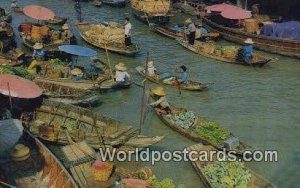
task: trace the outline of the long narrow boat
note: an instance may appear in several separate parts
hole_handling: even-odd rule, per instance
[[[214,158],[208,161],[203,160],[205,161],[200,160],[192,161],[192,164],[194,168],[199,176],[201,180],[207,188],[216,188],[218,187],[214,187],[207,176],[204,171],[204,168],[208,165],[213,163],[216,162],[216,158]],[[251,176],[248,183],[247,188],[275,188],[277,187],[270,182],[262,177],[251,170],[250,171]],[[188,151],[190,152],[192,151],[197,153],[198,155],[194,155],[195,158],[200,156],[199,155],[199,153],[203,153],[205,152],[208,156],[212,156],[209,154],[213,154],[213,152],[216,152],[215,148],[214,148],[210,146],[204,146],[200,144],[196,144],[188,147]]]
[[[45,100],[42,106],[31,113],[23,113],[23,121],[26,127],[30,132],[44,140],[51,142],[62,144],[68,143],[66,133],[70,134],[71,138],[76,142],[85,140],[91,147],[98,149],[102,147],[111,148],[116,148],[120,150],[129,150],[142,149],[157,143],[163,139],[163,136],[145,136],[137,134],[137,130],[132,127],[120,122],[93,112],[90,110],[75,106],[52,101]]]
[[[159,80],[158,77],[159,75],[152,77],[154,76],[150,76],[146,74],[145,75],[145,71],[144,67],[139,66],[135,68],[142,76],[146,78],[152,82],[162,85],[166,85],[172,87],[186,90],[195,91],[201,91],[207,88],[207,84],[202,84],[198,82],[188,81],[188,84],[183,84],[185,83],[178,85],[173,85],[172,83],[168,82],[164,82],[163,80]]]
[[[49,29],[49,33],[53,34],[52,35],[50,41],[49,40],[46,44],[44,41],[43,45],[43,49],[46,50],[52,51],[53,50],[58,50],[58,46],[62,45],[73,44],[75,41],[75,37],[73,36],[68,40],[62,40],[59,38],[61,30],[56,30],[50,27],[48,27]],[[22,42],[24,46],[28,47],[29,49],[33,50],[33,46],[37,42],[32,39],[31,30],[32,27],[40,28],[43,26],[39,24],[27,23],[22,23],[18,28],[19,34]]]
[[[195,114],[195,118],[192,125],[188,128],[182,127],[187,125],[183,125],[183,126],[179,125],[173,120],[170,117],[170,115],[165,115],[161,113],[160,114],[160,109],[155,108],[155,111],[157,115],[164,123],[164,124],[173,129],[182,135],[196,142],[200,142],[207,145],[211,145],[216,148],[220,150],[226,149],[224,150],[228,151],[229,150],[225,145],[225,143],[223,143],[217,144],[213,142],[208,138],[206,138],[197,134],[197,133],[193,131],[204,124],[207,120]],[[242,155],[249,147],[247,146],[243,143],[239,141],[235,148],[231,148],[230,151],[234,151],[236,155]],[[172,106],[171,108],[173,112],[179,114],[183,112],[187,112],[187,110],[183,108],[177,108]],[[231,132],[230,134],[226,139],[228,140],[235,137]]]
[[[212,51],[207,51],[208,47],[207,49],[205,46],[206,43],[198,41],[195,41],[194,45],[189,45],[187,41],[186,40],[178,39],[177,42],[184,47],[193,52],[199,54],[208,58],[214,59],[220,61],[233,64],[243,65],[257,67],[261,67],[273,60],[259,55],[255,53],[254,54],[253,62],[252,63],[248,63],[243,61],[239,61],[236,57],[237,56],[229,57],[225,57],[220,54],[215,53],[215,51],[211,52]]]
[[[102,3],[105,5],[109,5],[107,6],[122,8],[126,6],[126,0],[102,0]]]
[[[10,184],[20,188],[39,187],[57,187],[74,188],[78,188],[78,187],[73,178],[61,163],[51,151],[40,141],[36,138],[30,134],[26,133],[21,142],[25,145],[30,148],[30,156],[26,160],[22,161],[14,161],[10,159],[4,163],[1,163],[1,171],[5,176],[5,180]]]
[[[57,25],[61,25],[65,24],[68,19],[69,18],[64,17],[56,16],[52,19],[45,22],[48,24]]]
[[[246,39],[247,38],[251,38],[254,42],[254,47],[261,50],[274,53],[283,55],[288,56],[300,58],[300,41],[287,39],[283,39],[270,37],[249,33],[232,28],[226,27],[216,23],[211,20],[210,17],[203,17],[203,22],[205,26],[206,27],[211,30],[220,33],[221,36],[227,40],[238,43],[243,44]]]
[[[98,41],[94,40],[87,35],[86,32],[91,30],[89,29],[94,26],[94,27],[98,25],[101,26],[102,24],[81,23],[78,23],[77,26],[77,28],[79,32],[81,37],[88,43],[94,46],[105,50],[106,49],[110,51],[118,53],[124,55],[133,56],[137,55],[140,51],[140,47],[138,45],[134,44],[129,47],[126,47],[125,45],[119,46],[121,45],[112,41],[111,43],[99,43]]]

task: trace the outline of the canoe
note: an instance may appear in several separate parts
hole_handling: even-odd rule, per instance
[[[154,27],[154,31],[160,34],[173,39],[180,39],[178,38],[183,39],[185,36],[184,31],[176,31],[174,28],[161,25],[155,25]],[[207,34],[202,36],[204,37],[208,37],[212,39],[217,39],[219,36],[219,34],[214,32],[210,32]]]
[[[3,16],[0,16],[0,22],[3,22],[4,21],[8,23],[11,22],[12,18],[11,12],[8,10],[1,8],[0,9],[1,9],[6,12],[5,13]]]
[[[132,7],[133,13],[135,17],[136,18],[142,22],[149,25],[150,24],[158,24],[165,25],[170,21],[170,17],[174,15],[167,13],[169,14],[154,14],[150,15],[144,12],[134,8],[135,7]]]
[[[130,88],[130,87],[132,83],[130,82],[128,82],[123,85],[118,85],[115,81],[111,79],[106,79],[108,80],[105,80],[100,83],[99,83],[101,91],[119,90],[126,89]]]
[[[189,81],[189,83],[187,84],[173,85],[173,84],[169,82],[165,82],[161,80],[158,79],[159,74],[155,77],[152,77],[144,73],[145,71],[144,67],[139,66],[135,68],[142,76],[146,78],[152,82],[162,85],[166,85],[172,87],[181,89],[185,90],[196,91],[201,91],[207,88],[207,84],[202,84],[198,82]]]
[[[12,49],[12,48],[16,47],[15,36],[13,28],[10,24],[6,24],[5,29],[4,28],[1,32],[0,30],[0,44],[3,45],[2,50],[3,53],[5,53]]]
[[[60,25],[61,25],[65,24],[68,19],[68,18],[56,16],[51,20],[46,21],[47,24]]]
[[[73,178],[62,164],[56,157],[41,141],[30,134],[26,132],[20,142],[30,148],[30,157],[24,161],[20,161],[16,162],[11,160],[6,161],[5,163],[1,163],[1,171],[5,177],[5,181],[10,184],[20,188],[35,187],[61,187],[78,188],[78,187]]]
[[[102,0],[102,3],[105,5],[109,5],[107,6],[122,8],[126,6],[126,0]]]
[[[30,23],[22,23],[18,28],[19,34],[22,42],[24,46],[28,47],[29,49],[33,50],[33,47],[36,42],[31,39],[30,34],[26,34],[23,32],[21,27],[22,25],[23,24],[34,26],[38,26],[40,27],[43,25]],[[71,40],[65,41],[59,39],[55,41],[52,40],[48,43],[43,43],[43,49],[46,51],[58,50],[58,46],[63,45],[73,44],[75,42],[75,38],[74,36],[69,39]],[[51,33],[57,33],[57,34],[61,32],[61,30],[57,30],[52,28],[53,27],[49,27],[50,30],[48,31]]]
[[[223,145],[225,144],[222,143],[218,145],[214,143],[208,139],[200,136],[194,132],[192,131],[194,130],[203,123],[207,121],[204,118],[197,115],[194,121],[192,126],[187,129],[180,126],[176,124],[173,120],[168,117],[168,115],[162,115],[157,108],[156,110],[155,108],[155,112],[157,116],[161,119],[164,124],[173,129],[179,133],[187,138],[196,142],[200,142],[206,145],[211,145],[216,148],[220,150],[226,149],[224,150],[228,151],[228,148]],[[242,155],[249,147],[247,146],[243,143],[239,141],[238,146],[233,149],[230,149],[230,151],[234,151],[236,155]],[[172,106],[171,109],[176,112],[187,112],[187,110],[183,108],[177,108]],[[230,138],[231,138],[235,137],[231,132],[230,134]]]
[[[102,5],[102,1],[100,0],[94,0],[93,3],[93,5],[97,7],[101,7]]]
[[[258,35],[227,27],[220,25],[214,22],[209,18],[211,17],[203,17],[203,24],[209,29],[216,32],[220,33],[221,36],[225,39],[234,42],[238,43],[243,44],[247,37],[248,38],[252,38],[252,39],[254,43],[254,47],[261,50],[287,56],[300,58],[300,41],[287,39],[283,39],[264,36],[262,35]]]
[[[205,161],[201,160],[192,161],[192,164],[194,168],[199,176],[201,180],[207,188],[214,188],[208,178],[205,174],[204,172],[204,168],[209,164],[217,160],[215,159],[211,160],[213,161]],[[276,186],[271,183],[267,180],[262,177],[251,170],[249,168],[251,176],[247,186],[249,188],[276,188]],[[209,146],[204,146],[200,144],[196,144],[196,145],[189,146],[187,149],[189,152],[194,151],[198,153],[199,154],[199,152],[207,152],[209,156],[209,152],[214,152],[216,151],[213,147]],[[194,155],[194,157],[197,157],[198,155]]]
[[[11,9],[13,10],[13,11],[17,13],[23,14],[23,7],[16,7]]]
[[[255,53],[254,54],[253,56],[255,57],[253,62],[251,63],[247,63],[243,61],[239,61],[236,57],[232,58],[224,57],[215,53],[215,50],[213,53],[205,51],[208,49],[204,47],[205,43],[206,42],[195,41],[195,44],[193,45],[189,45],[187,41],[185,40],[178,39],[177,42],[184,47],[193,52],[206,57],[209,58],[220,61],[233,64],[243,65],[257,67],[261,67],[273,60],[271,59],[269,59],[263,56],[259,55]]]
[[[106,44],[100,44],[93,40],[89,39],[89,38],[85,33],[90,30],[89,29],[91,25],[103,25],[101,24],[82,23],[78,23],[77,26],[77,28],[79,32],[81,37],[88,43],[98,48],[110,51],[124,55],[130,56],[134,56],[138,54],[140,52],[140,48],[138,45],[134,44],[129,47],[124,46],[120,46],[120,45],[115,43],[111,43],[111,45],[107,46],[104,45]]]
[[[161,136],[147,136],[139,135],[136,129],[116,120],[103,116],[88,109],[52,101],[44,100],[43,104],[32,113],[25,113],[21,116],[25,126],[31,133],[40,138],[47,141],[60,144],[65,144],[69,142],[66,135],[66,131],[70,134],[71,138],[76,142],[85,140],[89,146],[97,149],[105,147],[108,148],[114,148],[125,151],[146,148],[161,141],[165,137]]]

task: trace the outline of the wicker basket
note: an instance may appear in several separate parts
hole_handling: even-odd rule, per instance
[[[95,167],[91,166],[91,170],[94,177],[94,180],[99,181],[107,181],[109,178],[112,172],[113,167],[113,163],[103,162],[106,166],[106,168],[102,169],[96,169]]]

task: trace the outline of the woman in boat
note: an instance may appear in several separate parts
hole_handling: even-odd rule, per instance
[[[242,62],[251,63],[253,59],[253,45],[254,43],[252,39],[251,38],[247,38],[244,42],[245,44],[241,50],[239,51],[238,56],[238,60],[240,60]]]
[[[187,25],[187,31],[188,41],[190,45],[194,45],[195,38],[196,28],[194,24],[191,19],[192,18],[188,18],[185,22]]]
[[[130,22],[128,17],[126,17],[125,20],[124,28],[125,36],[125,46],[127,47],[131,45],[132,45],[131,40],[131,34],[132,24]]]
[[[156,74],[156,68],[154,66],[153,61],[148,61],[147,64],[146,74],[149,76],[154,77]]]
[[[182,66],[176,67],[175,71],[176,75],[177,81],[179,84],[187,84],[188,82],[188,75],[186,71],[187,71],[187,67],[183,65]]]
[[[79,0],[76,0],[74,7],[74,8],[76,12],[77,21],[80,22],[82,21],[81,14],[81,6],[79,2]]]
[[[63,30],[61,34],[61,40],[65,41],[70,43],[70,40],[73,35],[72,32],[71,32],[68,24],[63,24],[62,29]]]
[[[149,106],[153,106],[159,113],[164,114],[169,114],[171,113],[171,109],[169,104],[165,96],[166,94],[166,92],[164,88],[162,87],[157,87],[154,89],[152,89],[152,97],[157,101],[155,101],[147,105]]]
[[[33,46],[34,50],[32,55],[34,59],[35,58],[39,58],[40,60],[44,60],[45,56],[45,53],[43,49],[43,45],[42,43],[38,43],[38,42]]]
[[[11,7],[13,9],[18,8],[17,0],[12,0]]]
[[[116,70],[115,76],[115,80],[118,86],[122,86],[127,84],[130,80],[130,75],[126,72],[127,68],[125,64],[121,63],[120,63],[115,66]]]

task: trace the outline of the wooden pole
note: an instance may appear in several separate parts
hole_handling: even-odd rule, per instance
[[[114,79],[111,65],[108,52],[107,47],[105,44],[105,50],[107,58],[107,59],[109,66],[111,77],[112,81]]]
[[[9,83],[7,83],[8,90],[9,94],[10,108],[12,111],[12,107],[13,108],[11,95]]]

